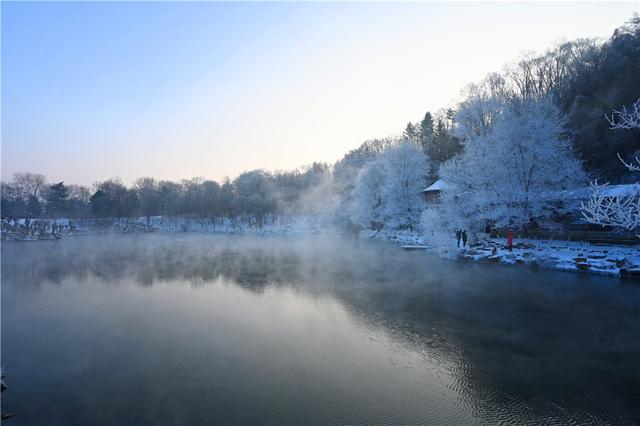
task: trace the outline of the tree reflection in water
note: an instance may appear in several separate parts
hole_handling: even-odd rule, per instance
[[[452,263],[421,252],[405,252],[386,244],[335,238],[262,238],[184,235],[176,236],[147,235],[141,236],[86,237],[47,242],[3,244],[2,252],[3,307],[44,286],[63,286],[68,282],[98,282],[108,286],[136,285],[144,287],[182,285],[197,287],[234,285],[261,297],[276,291],[281,298],[296,297],[319,301],[328,300],[345,310],[369,334],[384,333],[386,344],[412,354],[426,365],[435,365],[452,379],[447,386],[468,409],[472,420],[495,422],[541,424],[578,422],[588,424],[639,422],[640,412],[635,402],[640,400],[640,347],[638,319],[640,315],[640,287],[610,278],[510,267]],[[4,288],[12,289],[6,297]]]

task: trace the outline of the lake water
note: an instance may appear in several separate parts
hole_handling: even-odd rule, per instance
[[[3,395],[3,411],[17,413],[6,425],[75,425],[362,424],[422,424],[445,425],[482,424],[640,424],[640,284],[611,278],[513,267],[450,262],[422,252],[406,252],[390,244],[345,239],[312,237],[262,238],[192,235],[85,236],[54,241],[2,243],[2,359],[9,388]]]

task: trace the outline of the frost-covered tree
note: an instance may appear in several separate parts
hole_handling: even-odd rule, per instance
[[[456,126],[455,131],[455,135],[465,140],[480,137],[486,137],[492,130],[508,102],[509,96],[505,87],[504,79],[499,74],[489,74],[480,84],[469,84],[463,92],[464,100],[461,102],[455,115]]]
[[[263,170],[252,170],[241,174],[234,180],[233,184],[238,198],[237,202],[239,210],[246,220],[253,222],[258,226],[262,226],[267,216],[275,211],[276,199],[273,186],[268,173]]]
[[[403,138],[407,141],[413,142],[414,143],[418,143],[420,140],[420,127],[416,124],[409,122],[406,126],[404,131],[403,134]]]
[[[611,116],[605,116],[610,125],[610,129],[614,130],[619,129],[636,129],[640,128],[640,98],[634,102],[631,108],[628,111],[625,105],[621,110],[614,110]]]
[[[385,167],[381,159],[367,163],[358,173],[352,193],[351,220],[356,224],[364,228],[370,228],[374,223],[382,221],[383,205],[383,189],[385,182]]]
[[[632,231],[640,230],[640,181],[618,193],[612,193],[608,188],[608,184],[600,185],[596,181],[591,185],[594,190],[592,197],[582,205],[583,217],[588,221],[595,224],[620,227]],[[611,117],[606,117],[612,130],[629,129],[640,129],[640,99],[638,99],[628,111],[625,106],[620,110],[614,110]],[[618,153],[618,159],[631,171],[640,172],[640,158],[635,157],[633,162],[626,162]]]
[[[584,218],[589,222],[600,225],[620,227],[630,231],[636,231],[640,229],[640,182],[628,188],[628,190],[617,193],[609,191],[608,184],[602,185],[598,185],[596,181],[592,186],[594,190],[590,199],[582,205],[582,213]]]
[[[361,168],[365,166],[368,162],[377,160],[387,148],[396,142],[391,138],[375,139],[366,141],[359,147],[349,152],[339,161],[335,165],[333,172],[333,176],[337,186],[337,190],[346,195],[350,195],[352,189],[356,178]]]
[[[425,185],[429,167],[427,157],[424,153],[418,140],[410,140],[404,134],[403,137],[386,146],[377,158],[366,163],[360,170],[355,180],[353,188],[350,192],[350,202],[349,215],[352,222],[364,228],[369,228],[379,223],[388,228],[399,229],[413,228],[418,222],[423,209],[423,200],[421,192]]]
[[[558,191],[572,189],[586,181],[586,176],[581,163],[573,154],[568,140],[564,138],[563,117],[549,97],[539,99],[531,99],[501,103],[497,100],[487,99],[487,105],[500,105],[496,111],[491,112],[491,122],[478,121],[484,125],[469,128],[465,133],[465,149],[464,153],[443,165],[440,171],[441,175],[454,189],[443,193],[443,202],[452,208],[451,214],[457,214],[461,222],[466,223],[470,229],[482,229],[489,220],[499,227],[521,228],[532,220],[546,218],[559,208],[554,203]]]
[[[387,149],[384,153],[382,159],[385,177],[382,195],[384,206],[384,221],[392,228],[413,228],[418,222],[424,206],[421,191],[425,187],[428,170],[428,160],[418,143],[402,142]]]
[[[357,176],[362,168],[370,162],[380,159],[385,149],[395,142],[390,138],[376,139],[367,141],[357,148],[349,152],[340,160],[334,165],[332,173],[332,185],[338,199],[335,211],[337,223],[348,224],[353,223],[351,216],[353,205],[352,193]]]

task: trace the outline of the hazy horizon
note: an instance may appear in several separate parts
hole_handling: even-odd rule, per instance
[[[141,175],[173,180],[201,176],[216,180],[252,169],[291,169],[316,161],[333,163],[367,139],[400,133],[408,121],[419,121],[427,110],[435,111],[452,103],[464,87],[529,51],[543,52],[557,41],[588,37],[607,37],[638,10],[638,3],[428,3],[2,3],[2,179],[8,180],[14,172],[29,171],[46,174],[50,181],[84,184],[117,176],[128,184]]]

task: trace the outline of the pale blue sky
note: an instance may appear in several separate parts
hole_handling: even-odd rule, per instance
[[[638,10],[638,2],[610,3],[119,3],[2,3],[2,179],[18,171],[41,172],[51,180],[85,184],[119,175],[127,183],[146,175],[169,179],[197,176],[218,179],[255,168],[288,169],[315,161],[333,162],[368,138],[387,136],[401,131],[408,120],[418,121],[427,110],[436,110],[453,102],[466,83],[478,80],[529,50],[542,50],[560,39],[583,37],[607,37]]]

